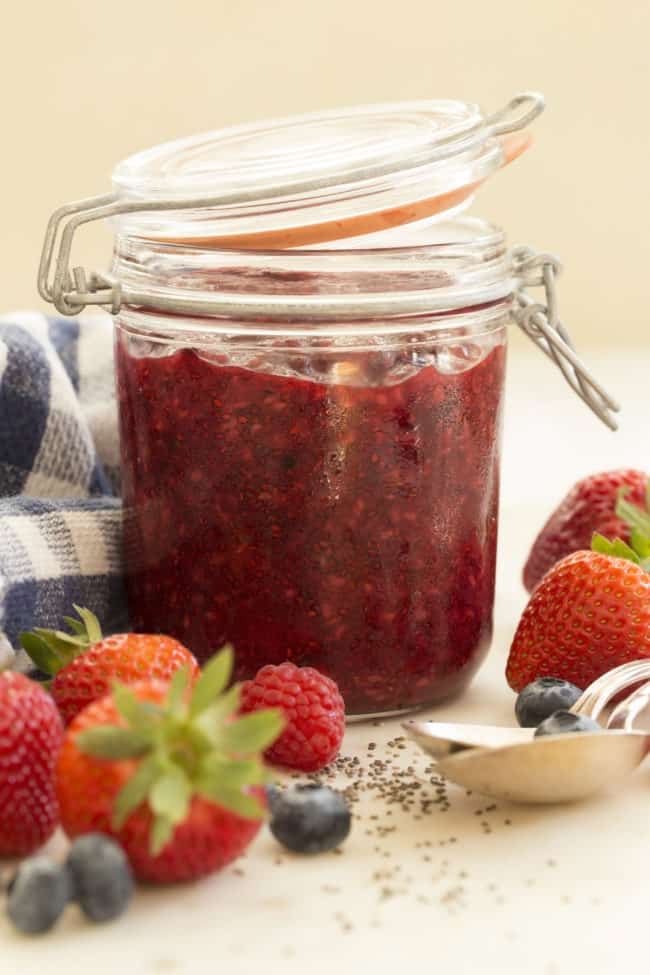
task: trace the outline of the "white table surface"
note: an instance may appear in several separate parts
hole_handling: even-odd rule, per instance
[[[512,972],[545,975],[576,970],[607,974],[644,963],[650,895],[650,768],[639,770],[622,791],[571,806],[540,808],[495,803],[448,785],[449,808],[440,803],[421,815],[417,796],[437,797],[424,770],[428,760],[411,745],[386,751],[382,746],[401,732],[397,721],[385,721],[380,727],[364,724],[349,727],[341,754],[360,759],[358,778],[367,785],[355,807],[353,830],[341,853],[305,859],[284,853],[265,829],[241,861],[216,876],[189,887],[141,890],[129,914],[116,923],[99,928],[83,922],[74,908],[53,933],[38,940],[19,937],[0,919],[0,971],[20,975],[82,972],[100,975],[279,973],[392,972],[403,966],[424,972]],[[580,475],[623,465],[647,467],[647,350],[590,357],[595,371],[625,403],[620,432],[614,436],[590,416],[543,357],[516,336],[511,354],[504,452],[499,577],[493,650],[469,692],[456,702],[425,713],[433,718],[511,724],[514,697],[502,677],[508,648],[525,596],[518,577],[531,539],[553,505]],[[366,768],[374,757],[390,758],[397,771],[413,767],[399,781],[420,784],[407,811],[381,797]],[[346,787],[352,781],[342,773],[337,780]]]

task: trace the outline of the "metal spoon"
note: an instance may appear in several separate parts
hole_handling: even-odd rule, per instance
[[[410,720],[402,725],[409,735],[426,751],[438,760],[466,749],[481,747],[496,748],[528,742],[533,739],[535,728],[528,728],[442,722],[425,722]],[[592,683],[570,709],[573,713],[585,715],[597,720],[605,707],[617,694],[643,680],[650,679],[650,660],[646,659],[624,664],[602,675]]]
[[[646,683],[612,712],[607,730],[591,733],[569,734],[536,738],[527,742],[498,748],[468,748],[439,760],[438,769],[448,779],[467,788],[495,798],[528,803],[552,803],[570,801],[586,797],[620,781],[639,765],[650,749],[650,733],[632,730],[632,722],[650,701],[650,683]]]

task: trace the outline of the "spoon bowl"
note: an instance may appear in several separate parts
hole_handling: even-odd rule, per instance
[[[523,743],[492,749],[467,749],[439,760],[438,768],[445,777],[460,785],[494,798],[527,803],[554,803],[578,800],[617,784],[637,767],[647,754],[650,744],[649,736],[642,732],[617,730],[541,737]]]
[[[526,743],[532,741],[535,728],[505,727],[475,724],[464,724],[440,722],[422,722],[414,720],[408,720],[402,723],[402,727],[419,746],[438,761],[448,756],[455,755],[462,751],[480,748],[495,748]]]
[[[634,721],[650,703],[650,681],[639,687],[611,713],[606,730],[534,737],[533,729],[498,729],[487,726],[446,726],[452,737],[445,737],[445,725],[425,722],[405,722],[403,726],[412,739],[436,759],[438,770],[449,780],[490,797],[525,803],[554,803],[578,800],[618,784],[642,762],[650,749],[650,733],[633,730]],[[638,684],[643,666],[625,665],[598,680],[572,708],[574,712],[596,717],[607,703],[622,690],[622,681],[629,686]],[[513,742],[508,738],[515,730],[520,739]],[[490,742],[489,747],[472,745],[472,742]],[[644,664],[646,679],[650,662]]]

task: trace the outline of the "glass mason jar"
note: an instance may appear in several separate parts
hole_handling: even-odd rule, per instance
[[[525,95],[507,112],[485,120],[476,107],[449,101],[369,108],[231,129],[147,151],[119,165],[114,175],[115,195],[90,202],[96,215],[116,215],[118,231],[111,275],[55,277],[54,300],[67,313],[90,301],[109,305],[116,316],[116,368],[121,433],[126,567],[132,625],[137,630],[170,633],[204,661],[227,641],[235,648],[236,678],[250,678],[264,663],[292,662],[313,666],[337,680],[351,716],[416,709],[459,693],[475,672],[490,645],[497,541],[500,437],[508,324],[516,319],[568,372],[579,364],[559,323],[548,323],[549,310],[517,291],[523,281],[500,229],[456,212],[483,179],[524,147],[526,138],[503,136],[526,122],[540,103]],[[587,373],[567,377],[601,414],[606,410]],[[550,258],[539,263],[543,275],[554,266]]]

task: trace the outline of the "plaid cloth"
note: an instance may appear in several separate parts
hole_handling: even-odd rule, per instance
[[[118,444],[112,357],[112,325],[109,316],[91,316],[72,319],[51,319],[37,313],[21,313],[0,318],[0,661],[24,670],[29,665],[22,651],[14,658],[19,633],[34,626],[61,627],[61,616],[70,613],[73,602],[88,607],[97,614],[107,632],[126,626],[121,550],[122,518],[119,496]]]

